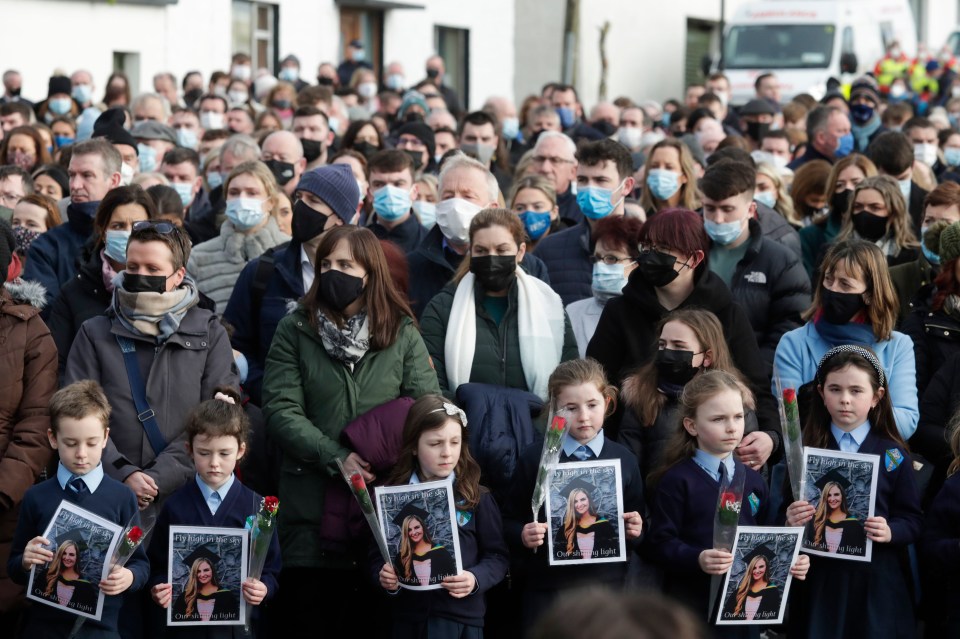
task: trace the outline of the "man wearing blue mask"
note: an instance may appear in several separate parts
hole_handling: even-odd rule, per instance
[[[165,154],[176,147],[177,143],[176,133],[166,124],[150,120],[137,122],[131,131],[132,136],[136,139],[141,173],[153,172],[157,170]]]
[[[850,154],[854,148],[854,140],[848,115],[838,107],[819,106],[811,111],[807,116],[806,126],[808,141],[807,149],[803,155],[789,164],[788,168],[794,171],[803,165],[813,160],[820,159],[832,164],[838,160]]]
[[[293,84],[297,92],[310,85],[300,78],[300,62],[296,55],[289,54],[280,62],[280,70],[278,76],[280,80]]]
[[[529,148],[523,138],[517,113],[516,107],[512,101],[505,97],[499,96],[490,96],[484,104],[482,110],[491,114],[500,124],[503,142],[509,156],[510,164],[515,165],[520,158]]]
[[[879,135],[887,130],[882,124],[879,108],[881,102],[878,85],[874,79],[868,76],[863,76],[852,83],[849,103],[850,115],[852,122],[852,132],[854,136],[856,151],[861,153],[865,152],[870,143]]]
[[[866,155],[875,165],[879,174],[890,176],[896,180],[907,203],[915,234],[920,234],[924,205],[928,192],[912,180],[915,152],[910,140],[904,133],[889,131],[878,136],[868,147]]]
[[[756,204],[753,200],[757,170],[749,163],[730,160],[722,160],[709,166],[701,181],[704,227],[711,241],[708,263],[709,269],[729,287],[735,300],[742,305],[756,335],[767,373],[771,374],[775,349],[782,335],[802,324],[801,315],[811,304],[811,286],[798,255],[780,243],[764,238],[760,224],[756,218]]]
[[[346,47],[344,59],[337,68],[337,73],[340,85],[345,86],[349,85],[355,71],[361,68],[372,69],[372,67],[366,58],[366,52],[363,44],[360,40],[354,39]]]
[[[78,106],[81,112],[77,120],[76,139],[80,141],[90,138],[93,130],[94,124],[102,111],[93,104],[93,95],[95,88],[92,75],[88,70],[77,70],[70,76],[72,88],[71,96]]]
[[[609,139],[581,144],[576,154],[577,201],[584,218],[579,224],[562,232],[545,237],[538,246],[535,253],[547,266],[552,287],[561,297],[565,306],[593,295],[592,288],[593,265],[590,258],[594,250],[592,232],[598,220],[624,215],[624,198],[634,189],[633,166],[631,155],[624,146]]]
[[[556,85],[551,95],[551,103],[560,118],[562,130],[575,141],[582,139],[597,140],[604,138],[604,134],[582,121],[583,115],[583,108],[579,100],[576,89],[569,85]]]
[[[369,196],[373,202],[374,220],[369,227],[379,239],[392,241],[406,253],[410,253],[419,247],[427,232],[415,215],[411,214],[412,204],[418,195],[418,188],[414,181],[413,161],[409,154],[395,149],[377,152],[369,159],[368,168]]]
[[[203,191],[200,170],[200,158],[195,150],[187,148],[177,148],[167,152],[164,156],[159,170],[169,181],[172,188],[177,192],[183,206],[185,225],[191,237],[192,244],[197,245],[207,240],[212,232],[216,235],[215,220],[208,194]]]

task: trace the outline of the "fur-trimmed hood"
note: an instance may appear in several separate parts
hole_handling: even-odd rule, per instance
[[[0,305],[0,309],[6,312],[22,315],[24,310],[12,311],[18,307],[29,307],[33,309],[33,314],[39,313],[46,305],[46,288],[38,282],[25,280],[18,278],[12,281],[6,282],[3,286],[3,301]]]

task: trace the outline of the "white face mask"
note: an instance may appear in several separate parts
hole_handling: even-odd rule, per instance
[[[933,144],[914,144],[914,151],[915,159],[931,167],[937,160],[937,145]]]
[[[781,156],[778,156],[766,151],[756,150],[750,153],[756,163],[768,163],[779,171],[782,171],[788,164],[787,159]]]
[[[125,163],[121,163],[120,171],[121,179],[121,186],[129,186],[135,174],[134,169]]]
[[[632,149],[640,146],[643,135],[643,131],[641,128],[629,126],[622,126],[618,132],[618,141],[628,148]]]
[[[438,203],[436,209],[437,217],[436,222],[444,236],[450,241],[463,245],[469,241],[469,227],[472,220],[483,208],[462,198],[452,198]]]
[[[200,115],[200,121],[201,127],[205,130],[209,130],[222,129],[224,126],[224,115],[217,112],[209,111],[202,111]]]

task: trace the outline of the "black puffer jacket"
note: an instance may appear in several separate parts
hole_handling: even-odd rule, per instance
[[[593,267],[589,259],[593,251],[590,228],[586,218],[578,224],[557,234],[551,234],[541,240],[536,249],[535,253],[546,265],[549,274],[551,286],[561,297],[565,307],[572,303],[592,296],[592,275]]]
[[[802,325],[801,313],[811,306],[811,284],[798,255],[783,245],[771,240],[762,234],[761,225],[755,220],[749,220],[750,239],[746,253],[737,265],[731,283],[732,296],[744,309],[755,333],[768,376],[772,373],[774,353],[783,334]]]
[[[945,362],[960,351],[960,321],[942,311],[933,312],[927,304],[911,312],[903,323],[902,331],[910,337],[913,342],[915,355],[918,396],[922,399],[925,391],[932,378]]]
[[[52,307],[48,323],[52,335],[57,346],[59,360],[58,375],[62,378],[71,346],[81,326],[86,320],[104,313],[111,304],[111,294],[104,285],[102,273],[102,261],[99,250],[88,249],[76,277],[64,284]]]
[[[757,202],[757,217],[764,237],[785,246],[795,253],[798,258],[802,257],[802,253],[799,233],[785,218],[772,208]]]
[[[920,454],[934,465],[934,474],[927,492],[928,496],[936,493],[946,477],[946,472],[953,458],[949,443],[950,437],[948,427],[952,418],[960,408],[960,355],[954,354],[931,376],[926,391],[921,395],[920,416],[917,429],[909,442],[912,451]]]

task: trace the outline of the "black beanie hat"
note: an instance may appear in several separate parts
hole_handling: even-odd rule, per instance
[[[16,248],[16,239],[9,223],[0,219],[0,275],[5,283],[7,277],[8,271],[12,258],[12,256]]]
[[[71,95],[72,90],[72,86],[70,78],[66,76],[53,76],[49,78],[48,89],[48,98],[56,94],[62,94]]]
[[[123,107],[113,107],[103,112],[94,123],[92,138],[103,137],[113,144],[122,144],[130,146],[136,151],[137,149],[137,141],[124,127],[126,115]]]
[[[428,152],[429,162],[433,162],[435,153],[435,136],[433,130],[426,124],[422,122],[410,122],[405,124],[396,130],[396,135],[398,138],[402,134],[412,135],[418,138],[427,148]]]

